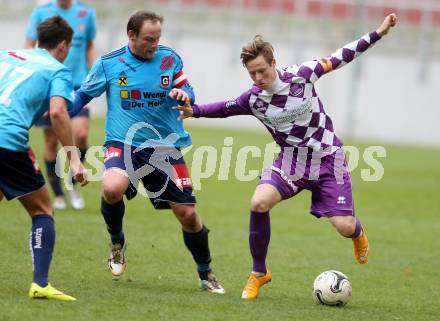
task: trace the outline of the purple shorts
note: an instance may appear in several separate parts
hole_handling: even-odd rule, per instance
[[[283,200],[294,196],[305,189],[312,192],[312,202],[310,212],[318,218],[322,217],[341,216],[354,216],[354,210],[351,179],[343,150],[341,148],[333,154],[321,157],[314,157],[306,154],[302,156],[292,153],[288,154],[284,151],[280,152],[272,167],[264,170],[259,184],[269,184],[275,187],[281,195]]]

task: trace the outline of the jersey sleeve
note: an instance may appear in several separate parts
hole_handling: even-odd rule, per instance
[[[25,36],[30,39],[36,41],[38,37],[37,32],[37,28],[41,21],[40,14],[39,15],[40,10],[36,7],[32,12],[27,24]]]
[[[103,63],[101,58],[98,58],[92,67],[87,76],[84,82],[81,87],[81,91],[87,95],[92,97],[96,97],[100,96],[103,92],[107,90],[108,84],[105,73]]]
[[[177,55],[174,56],[175,62],[173,77],[173,85],[172,83],[173,88],[182,88],[185,84],[189,83],[183,70],[183,63],[181,58]]]
[[[195,100],[195,93],[193,87],[188,83],[187,83],[181,87],[182,90],[187,93],[190,99],[190,103],[193,104],[194,104]],[[179,105],[183,105],[184,103],[185,102],[179,101]]]
[[[87,27],[86,38],[87,36],[87,41],[93,41],[96,37],[96,11],[92,8],[90,8],[89,11],[88,22]]]
[[[370,32],[359,39],[348,44],[338,50],[329,56],[321,59],[304,62],[299,66],[297,74],[313,83],[319,79],[323,75],[331,71],[342,67],[352,61],[368,49],[381,38],[376,32]]]
[[[74,100],[72,104],[68,109],[69,115],[71,118],[77,115],[93,98],[93,97],[87,95],[79,90],[78,90],[73,93]]]
[[[195,101],[195,94],[193,88],[189,83],[187,78],[183,70],[183,63],[181,58],[177,55],[175,55],[175,64],[173,76],[173,82],[172,87],[180,89],[186,92],[190,98],[192,105]],[[179,102],[180,105],[183,102]]]
[[[50,84],[49,94],[49,98],[56,96],[62,97],[66,100],[69,107],[73,104],[73,88],[72,77],[71,73],[68,69],[64,68],[58,71],[54,74]]]
[[[235,100],[223,101],[193,106],[193,117],[200,118],[198,117],[215,118],[224,118],[237,115],[251,115],[252,113],[249,105],[249,101],[251,93],[250,90],[241,95],[237,98]]]

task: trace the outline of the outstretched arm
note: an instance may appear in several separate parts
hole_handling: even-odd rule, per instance
[[[200,105],[196,104],[192,106],[187,100],[183,106],[172,107],[182,112],[178,119],[180,121],[190,117],[200,118],[198,117],[215,118],[225,118],[230,116],[239,115],[244,115],[253,114],[249,106],[249,101],[250,91],[243,94],[234,100],[226,101],[222,101]]]
[[[309,61],[305,62],[299,66],[297,73],[300,76],[312,82],[314,82],[320,78],[324,74],[341,67],[352,61],[369,48],[383,36],[389,32],[390,28],[395,26],[397,22],[397,16],[393,13],[386,17],[380,27],[376,31],[368,33],[361,38],[346,45],[344,47],[339,49],[328,57],[317,60]]]

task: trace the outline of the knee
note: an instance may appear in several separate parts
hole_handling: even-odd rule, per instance
[[[193,206],[184,206],[174,211],[176,216],[178,216],[179,220],[184,228],[191,231],[196,231],[199,226],[199,223],[198,216]]]
[[[270,205],[268,201],[264,199],[257,197],[253,197],[251,201],[251,210],[254,212],[259,212],[261,213],[266,212],[270,210]]]
[[[118,202],[122,199],[124,191],[118,186],[109,184],[104,184],[103,187],[103,196],[106,202],[110,204],[113,204]]]
[[[349,237],[353,235],[356,226],[356,222],[355,218],[350,216],[351,217],[346,217],[343,219],[338,220],[335,226],[337,230],[341,235],[345,237]]]

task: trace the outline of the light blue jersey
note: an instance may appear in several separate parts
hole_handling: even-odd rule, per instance
[[[15,151],[28,151],[29,130],[36,120],[42,116],[49,108],[50,97],[57,96],[64,97],[70,105],[73,99],[72,94],[72,82],[70,70],[58,61],[47,51],[43,49],[33,49],[29,50],[14,50],[8,51],[0,50],[0,147]]]
[[[94,9],[77,1],[73,1],[72,6],[67,10],[62,9],[54,2],[49,3],[35,8],[31,15],[27,26],[26,37],[37,42],[37,28],[40,23],[53,16],[58,15],[67,21],[74,31],[72,43],[68,56],[64,62],[65,65],[71,69],[73,76],[73,83],[75,88],[78,88],[84,80],[87,74],[87,46],[89,42],[94,40],[96,35],[96,14]]]
[[[178,121],[179,111],[171,109],[178,104],[176,100],[169,98],[168,94],[172,88],[181,88],[194,98],[193,92],[182,69],[182,61],[178,54],[168,47],[159,46],[153,58],[148,60],[133,55],[129,48],[125,46],[99,58],[93,66],[79,92],[90,97],[98,97],[106,90],[108,107],[106,123],[106,142],[117,141],[137,147],[145,143],[151,147],[151,140],[164,140],[171,134],[176,134],[174,140],[171,136],[166,145],[180,147],[191,145],[191,136],[184,130],[182,122]],[[131,139],[129,132],[130,127],[133,131],[133,136]]]

